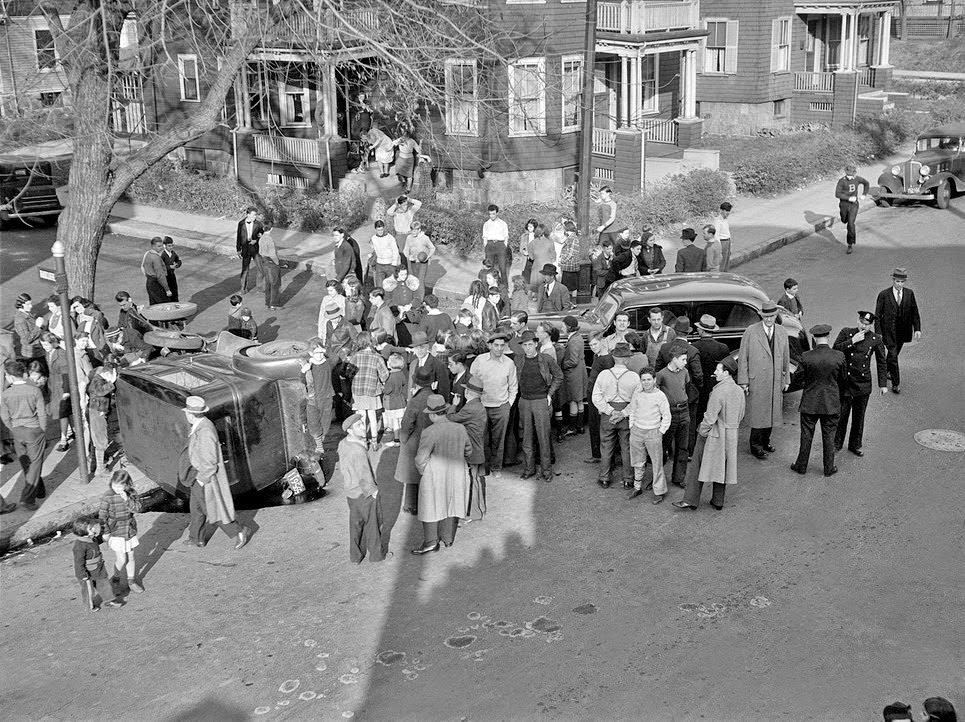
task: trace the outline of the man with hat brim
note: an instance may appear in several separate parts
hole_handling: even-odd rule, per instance
[[[419,483],[419,474],[415,461],[421,435],[428,422],[427,416],[423,413],[433,392],[431,388],[432,375],[426,368],[417,369],[413,377],[413,387],[404,412],[399,433],[400,448],[395,473],[395,480],[405,485],[403,500],[403,511],[415,514],[418,500],[416,487]]]
[[[425,331],[419,329],[411,333],[411,349],[393,348],[391,350],[407,353],[407,360],[409,364],[408,375],[410,392],[415,388],[414,377],[417,370],[425,368],[432,378],[431,386],[434,392],[443,396],[447,401],[451,399],[451,381],[448,368],[444,359],[436,357],[431,354],[432,343]]]
[[[498,330],[489,339],[489,352],[476,357],[471,366],[470,373],[482,383],[481,401],[487,413],[487,438],[484,446],[488,472],[499,478],[503,464],[508,421],[510,416],[510,410],[517,396],[518,384],[515,362],[505,354],[508,347],[508,335]]]
[[[892,286],[878,293],[875,311],[875,332],[880,335],[888,351],[887,362],[888,375],[891,381],[893,393],[900,393],[900,374],[898,358],[904,344],[921,338],[921,319],[914,291],[906,287],[907,273],[904,268],[895,268],[892,274]]]
[[[687,475],[685,496],[672,505],[678,509],[697,509],[704,482],[713,484],[711,504],[719,512],[723,507],[726,485],[737,483],[738,442],[739,428],[744,415],[746,401],[744,391],[733,381],[738,369],[738,362],[735,356],[727,355],[716,364],[713,374],[715,382],[698,430],[698,440],[695,448],[693,461]]]
[[[696,231],[692,228],[683,228],[680,238],[683,243],[683,247],[678,251],[675,264],[675,272],[680,273],[686,273],[701,272],[705,270],[706,255],[704,250],[696,246],[694,242],[696,239]]]
[[[690,321],[686,316],[680,316],[675,320],[673,329],[677,335],[674,344],[678,344],[685,348],[687,356],[686,366],[689,376],[689,382],[687,388],[690,421],[688,443],[687,448],[688,456],[692,455],[696,440],[698,405],[701,391],[704,386],[704,373],[700,353],[696,346],[687,341],[686,336],[692,332]],[[671,359],[670,350],[673,344],[663,344],[659,350],[655,367],[657,373],[668,365]]]
[[[218,437],[214,424],[205,415],[209,410],[203,398],[196,396],[188,396],[185,402],[184,413],[190,425],[186,448],[182,454],[178,472],[179,484],[183,484],[190,489],[190,512],[189,537],[184,541],[185,545],[203,547],[206,543],[205,524],[220,525],[227,535],[236,537],[235,549],[241,549],[249,540],[248,530],[237,522],[231,491]]]
[[[462,425],[446,419],[447,405],[443,397],[433,393],[428,399],[424,413],[431,423],[422,433],[415,461],[421,479],[419,487],[418,516],[423,526],[423,544],[411,552],[417,555],[438,551],[441,543],[448,547],[453,544],[459,518],[466,516],[470,498],[470,479],[467,461],[472,455],[473,447],[466,429]]]
[[[540,269],[541,281],[537,291],[537,313],[560,313],[572,306],[570,293],[569,289],[557,280],[557,267],[552,264],[546,264]]]
[[[611,353],[614,364],[612,368],[602,370],[597,377],[592,392],[592,400],[600,415],[601,454],[602,460],[598,483],[602,487],[607,489],[610,485],[616,444],[619,444],[622,461],[623,487],[629,490],[633,485],[633,470],[630,457],[630,436],[628,406],[633,397],[641,388],[640,377],[626,367],[627,360],[633,353],[629,343],[617,343]]]
[[[764,459],[776,450],[771,444],[771,434],[773,426],[783,423],[783,393],[790,385],[790,361],[788,337],[786,331],[776,323],[778,310],[776,304],[765,300],[761,310],[762,320],[749,326],[742,336],[738,357],[737,383],[747,394],[746,417],[751,428],[750,437],[750,449],[755,458]]]
[[[544,353],[539,353],[537,336],[527,329],[520,338],[523,355],[514,356],[519,394],[519,416],[522,429],[521,439],[524,461],[524,468],[521,478],[528,479],[536,476],[534,438],[539,447],[540,465],[540,477],[547,482],[553,481],[551,429],[552,403],[553,396],[563,382],[563,373],[554,356]]]
[[[803,389],[800,405],[801,429],[800,449],[796,461],[791,466],[792,471],[802,475],[806,473],[815,427],[819,421],[821,426],[824,476],[831,476],[838,471],[834,463],[835,450],[834,445],[836,429],[841,409],[841,393],[846,384],[847,366],[844,354],[830,347],[831,326],[820,324],[810,329],[815,345],[813,349],[802,354],[799,365],[793,376],[794,387]]]
[[[383,561],[387,555],[382,538],[382,513],[375,474],[369,456],[366,439],[367,430],[364,416],[355,412],[343,422],[342,427],[347,434],[338,444],[338,458],[349,509],[349,556],[352,563],[361,563],[367,556],[371,562]]]
[[[859,199],[864,199],[870,191],[870,183],[862,177],[857,175],[856,167],[852,164],[848,164],[845,169],[844,176],[836,182],[835,196],[839,201],[839,213],[841,222],[846,224],[846,231],[847,253],[852,253],[856,242],[856,236],[855,223],[859,208]],[[863,185],[865,190],[860,194],[858,188]]]
[[[873,354],[876,358],[878,386],[881,394],[887,394],[887,350],[880,336],[872,331],[876,315],[868,311],[858,311],[858,326],[841,329],[833,345],[834,349],[842,352],[846,360],[846,379],[841,396],[841,413],[836,430],[835,445],[836,450],[842,449],[850,417],[851,430],[847,449],[858,457],[863,456],[862,446],[865,415],[872,390],[872,374],[870,360]]]
[[[485,458],[484,443],[487,420],[487,415],[481,401],[483,386],[479,379],[470,376],[464,387],[465,402],[458,410],[450,406],[446,417],[451,421],[462,425],[466,430],[472,444],[472,452],[468,460],[471,483],[469,506],[466,519],[470,521],[482,519],[486,512]]]
[[[695,325],[699,337],[692,345],[697,349],[700,361],[702,378],[696,412],[694,433],[699,425],[699,421],[706,410],[710,393],[717,382],[714,375],[717,364],[731,353],[728,346],[714,338],[713,334],[720,330],[715,317],[709,314],[703,314]],[[696,444],[696,438],[691,447],[691,457]]]
[[[318,337],[322,339],[325,344],[327,353],[332,356],[334,352],[333,339],[336,331],[341,328],[346,328],[349,334],[350,339],[354,340],[359,333],[353,324],[348,323],[344,316],[343,308],[334,300],[328,297],[321,303],[318,321]]]

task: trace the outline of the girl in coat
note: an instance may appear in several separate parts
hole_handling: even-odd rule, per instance
[[[134,514],[141,512],[142,506],[129,473],[122,469],[114,472],[109,483],[108,492],[102,496],[98,516],[103,526],[105,536],[109,547],[115,554],[115,570],[112,580],[119,581],[121,570],[126,570],[128,585],[131,590],[139,593],[145,590],[137,579],[133,550],[139,545]]]
[[[568,402],[570,421],[570,427],[566,434],[583,434],[583,423],[584,405],[587,392],[587,374],[585,358],[585,343],[582,335],[579,331],[579,322],[574,316],[566,316],[564,322],[568,335],[564,350],[561,366],[564,376],[564,384],[565,396]]]
[[[382,399],[383,388],[389,373],[383,358],[375,349],[371,334],[363,331],[355,339],[356,350],[349,358],[349,363],[356,368],[352,381],[352,389],[353,409],[365,417],[370,440],[374,440],[378,437],[379,425],[379,411],[383,408]]]
[[[65,351],[60,346],[60,339],[50,331],[45,331],[41,337],[41,345],[45,352],[48,371],[47,394],[49,417],[59,421],[61,433],[60,441],[56,447],[57,451],[67,451],[73,432],[70,426],[71,406],[68,377],[68,363]]]
[[[32,312],[33,306],[31,295],[22,292],[15,301],[16,310],[13,321],[15,334],[19,342],[20,356],[24,359],[30,359],[44,356],[39,341],[44,325],[44,318],[34,317]]]

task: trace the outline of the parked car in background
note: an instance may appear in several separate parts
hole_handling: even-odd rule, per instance
[[[0,155],[0,225],[5,225],[12,220],[17,220],[27,223],[36,222],[55,223],[63,209],[56,192],[53,182],[51,162],[46,161],[32,160],[14,156]]]
[[[658,307],[664,311],[665,319],[686,316],[692,325],[705,314],[714,315],[721,330],[713,336],[734,350],[739,347],[741,338],[747,327],[761,320],[761,309],[768,296],[756,283],[742,276],[730,273],[686,273],[627,279],[612,284],[595,306],[575,313],[580,321],[580,329],[585,338],[598,331],[613,333],[613,320],[618,310],[629,314],[630,328],[642,333],[649,328],[649,313],[651,308]],[[811,346],[808,336],[800,321],[780,306],[778,320],[789,333],[791,357],[794,361]],[[567,314],[530,314],[529,326],[534,327],[540,322],[546,320],[562,325],[562,318]],[[587,343],[587,366],[592,365],[592,354]],[[687,340],[698,338],[695,330]]]
[[[965,155],[961,152],[965,138],[965,123],[956,123],[930,129],[920,134],[916,143],[916,149],[912,158],[887,170],[880,175],[877,187],[872,190],[872,195],[879,206],[888,206],[898,200],[933,201],[938,208],[947,208],[953,194],[965,191]]]

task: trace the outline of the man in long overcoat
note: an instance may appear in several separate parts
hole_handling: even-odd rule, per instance
[[[881,336],[887,350],[887,365],[888,375],[892,383],[892,393],[900,393],[900,372],[898,362],[898,357],[904,344],[921,338],[921,319],[914,291],[905,287],[908,272],[903,268],[895,268],[892,274],[892,287],[883,290],[878,294],[875,311],[875,332]]]
[[[770,442],[773,425],[782,423],[783,392],[790,384],[790,362],[787,332],[776,323],[777,305],[767,300],[762,307],[762,321],[749,326],[743,334],[738,355],[737,383],[747,392],[747,408],[746,417],[751,428],[750,439],[751,454],[760,460],[776,450]]]
[[[713,375],[717,382],[711,391],[706,410],[698,430],[698,441],[695,449],[693,469],[699,467],[698,471],[688,473],[685,496],[673,506],[683,509],[696,509],[704,483],[712,482],[713,488],[711,504],[717,511],[723,508],[726,484],[737,484],[738,433],[745,410],[745,394],[732,378],[738,369],[737,361],[731,355],[718,362]]]
[[[415,462],[421,477],[419,489],[419,504],[418,517],[423,525],[424,541],[420,547],[412,550],[413,554],[420,555],[440,550],[440,542],[448,547],[453,544],[459,518],[463,516],[468,506],[470,494],[470,481],[467,460],[472,456],[472,444],[465,427],[446,418],[447,405],[445,399],[437,394],[431,394],[423,413],[428,416],[431,424],[422,433]]]
[[[249,536],[247,529],[237,522],[223,457],[214,423],[204,415],[209,410],[203,398],[189,395],[185,403],[184,413],[191,426],[186,449],[186,458],[182,453],[182,462],[179,472],[179,481],[190,487],[190,513],[189,536],[183,543],[189,546],[205,546],[205,524],[221,524],[226,534],[238,538],[234,549],[239,549],[247,543]],[[184,465],[185,459],[190,465]]]

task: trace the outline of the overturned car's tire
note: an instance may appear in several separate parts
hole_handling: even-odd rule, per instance
[[[237,371],[266,379],[291,379],[300,377],[302,363],[308,352],[308,342],[281,340],[237,350],[232,357],[232,365]]]
[[[177,321],[189,318],[195,315],[198,310],[197,304],[189,302],[171,302],[169,303],[154,304],[143,309],[142,314],[147,320],[160,322],[173,321]]]
[[[204,338],[196,334],[165,330],[154,330],[145,333],[143,338],[146,343],[159,348],[166,348],[180,350],[199,350],[203,348],[205,344]]]

